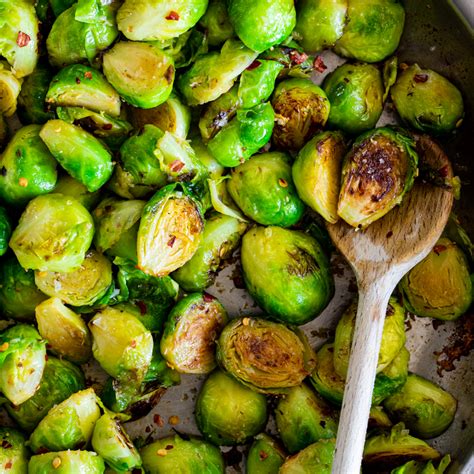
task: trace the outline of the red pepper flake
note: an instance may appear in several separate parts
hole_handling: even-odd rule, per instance
[[[176,240],[176,237],[175,236],[171,236],[171,237],[168,242],[167,245],[172,248]]]
[[[416,74],[414,77],[414,81],[417,83],[423,83],[427,82],[428,78],[428,74]]]
[[[180,19],[180,15],[175,11],[170,11],[166,17],[165,18],[166,20],[177,21]]]
[[[164,422],[162,418],[159,414],[155,414],[153,418],[154,423],[158,426],[160,427],[164,426]]]
[[[136,348],[137,344],[136,340],[132,340],[130,343],[130,347],[132,348]]]
[[[290,51],[289,56],[291,61],[293,65],[297,65],[301,64],[307,60],[309,56],[305,53],[301,53],[294,49]]]
[[[444,245],[436,245],[433,249],[434,252],[438,255],[443,252],[447,250],[447,247]]]
[[[23,32],[19,31],[18,34],[16,42],[19,47],[21,48],[27,46],[31,40],[30,36],[27,34]]]
[[[170,165],[170,170],[173,172],[178,172],[185,166],[184,163],[179,160],[174,160]]]
[[[0,352],[2,352],[6,351],[9,347],[9,344],[10,343],[6,342],[1,345],[0,346]]]
[[[446,165],[444,166],[438,170],[440,177],[447,177],[449,172],[449,167],[450,166]]]
[[[102,129],[107,131],[112,129],[113,125],[110,123],[106,123],[108,124],[104,124],[102,127]]]
[[[313,65],[314,68],[317,72],[322,73],[327,69],[327,67],[324,62],[322,57],[318,55],[314,60]]]
[[[203,294],[203,300],[208,303],[214,301],[216,298],[213,296],[205,292]]]
[[[142,301],[138,301],[135,303],[138,308],[139,308],[140,312],[141,315],[145,315],[147,312],[147,308],[146,304]]]
[[[268,453],[264,452],[266,451],[261,450],[259,453],[259,458],[262,462],[263,461],[268,458]]]
[[[288,184],[286,180],[282,178],[279,178],[278,181],[279,185],[284,188],[288,187]]]
[[[261,65],[261,62],[257,60],[254,60],[247,68],[248,71],[251,71],[257,68]]]
[[[9,470],[10,469],[12,468],[12,463],[13,462],[9,461],[5,464],[5,469]]]
[[[93,77],[92,72],[88,71],[87,70],[84,74],[84,77],[89,80],[91,80]]]
[[[19,186],[23,187],[27,187],[28,185],[28,180],[26,178],[22,177],[20,178],[19,179],[19,183],[18,181]]]

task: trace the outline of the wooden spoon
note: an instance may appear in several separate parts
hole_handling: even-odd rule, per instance
[[[447,222],[453,202],[452,190],[425,183],[417,182],[398,208],[393,210],[363,231],[357,231],[343,221],[328,225],[328,231],[335,245],[351,265],[355,273],[359,290],[358,309],[336,444],[336,450],[332,470],[332,474],[359,474],[370,408],[385,315],[390,295],[402,277],[428,254],[439,238]],[[416,140],[421,166],[440,171],[440,175],[452,179],[452,169],[444,152],[428,136],[417,136]]]

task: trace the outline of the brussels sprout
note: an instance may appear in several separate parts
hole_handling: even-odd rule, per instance
[[[272,101],[276,116],[276,122],[273,137],[274,144],[278,147],[287,150],[300,150],[307,140],[324,127],[330,112],[330,104],[324,91],[308,79],[292,78],[282,82],[276,87]]]
[[[54,357],[49,356],[46,361],[41,381],[38,389],[32,397],[20,405],[17,406],[11,403],[5,405],[8,413],[18,424],[24,431],[31,432],[35,428],[53,406],[63,401],[78,391],[84,389],[85,380],[83,374],[79,368],[67,361],[58,359]]]
[[[218,46],[234,36],[234,31],[228,15],[225,3],[220,0],[210,0],[206,12],[199,21],[199,25],[205,28],[209,44],[212,46]]]
[[[34,71],[38,60],[38,21],[33,4],[27,0],[15,0],[15,3],[8,0],[0,0],[0,18],[2,18],[2,32],[0,42],[0,55],[6,59],[11,66],[16,77],[21,78],[30,74]]]
[[[85,186],[85,185],[76,180],[69,175],[65,174],[58,179],[54,192],[75,198],[82,205],[88,210],[94,207],[97,203],[99,199],[99,192],[97,191],[93,193],[89,192]]]
[[[301,200],[322,216],[327,222],[334,223],[338,221],[337,207],[340,177],[343,157],[346,150],[345,140],[340,132],[322,132],[311,139],[300,151],[292,167],[292,176],[299,196]]]
[[[294,31],[294,35],[301,44],[305,51],[316,52],[334,45],[337,40],[343,35],[344,28],[346,24],[346,14],[349,0],[304,0],[297,3],[297,23]]]
[[[403,296],[403,301],[407,310],[421,316],[430,317],[443,320],[455,320],[465,313],[472,303],[472,283],[470,278],[469,265],[466,257],[462,250],[453,242],[443,236],[425,259],[418,264],[404,276],[399,285],[400,290]]]
[[[51,192],[54,188],[57,178],[56,161],[40,138],[41,125],[28,125],[18,130],[12,138],[0,158],[0,198],[9,204],[19,206],[25,205],[31,199],[37,196]]]
[[[415,374],[409,374],[405,384],[400,391],[391,396],[384,401],[384,406],[388,412],[393,418],[404,422],[407,428],[416,435],[424,439],[436,437],[440,435],[447,429],[454,419],[457,407],[457,401],[452,395],[434,383]]]
[[[103,474],[105,470],[104,460],[94,452],[86,451],[76,451],[66,450],[68,451],[53,452],[32,456],[28,465],[28,474],[49,474],[53,472],[56,474],[68,474],[72,473],[91,474]]]
[[[46,96],[46,102],[55,106],[78,107],[83,107],[98,112],[102,112],[110,115],[116,117],[120,115],[120,98],[118,94],[111,86],[100,72],[89,66],[78,64],[64,67],[52,80]]]
[[[391,96],[394,104],[402,120],[412,128],[433,134],[444,134],[452,131],[461,124],[464,113],[463,100],[460,92],[449,80],[432,70],[420,68],[416,63],[403,71],[391,89]]]
[[[26,441],[23,435],[18,431],[10,427],[0,427],[0,468],[4,473],[13,474],[27,474],[29,452],[25,444]]]
[[[172,274],[172,276],[185,291],[202,291],[213,283],[223,260],[229,258],[239,245],[241,235],[245,232],[247,225],[235,218],[218,213],[214,213],[206,220],[200,244],[196,252],[190,260]]]
[[[256,60],[242,73],[238,90],[238,94],[242,108],[251,108],[269,99],[273,91],[276,80],[279,74],[285,67],[278,62],[269,60]]]
[[[264,433],[261,433],[256,436],[251,446],[246,459],[246,470],[247,474],[277,474],[281,465],[284,463],[286,455],[278,444],[269,436]]]
[[[36,318],[40,335],[47,340],[51,351],[76,363],[85,363],[91,358],[92,352],[92,338],[87,326],[80,316],[75,313],[63,304],[60,299],[54,297],[43,302],[36,307]]]
[[[353,144],[343,163],[342,172],[342,180],[338,206],[338,215],[349,224],[354,227],[364,228],[387,213],[402,201],[405,194],[411,189],[417,172],[418,156],[413,148],[414,142],[405,132],[384,127],[369,131],[359,136]]]
[[[77,201],[73,198],[59,194],[47,194],[49,195],[35,197],[28,205],[23,213],[10,241],[10,245],[23,268],[53,272],[62,272],[73,271],[81,265],[92,241],[94,229],[93,219],[86,209]]]
[[[118,420],[106,413],[99,418],[95,425],[91,441],[93,449],[113,468],[121,472],[140,467],[142,463],[139,453]]]
[[[107,307],[95,315],[89,323],[93,338],[93,355],[105,371],[114,378],[133,384],[138,384],[143,381],[151,362],[153,350],[153,341],[151,333],[146,328],[132,313]]]
[[[304,204],[297,195],[291,172],[290,157],[284,153],[276,152],[270,152],[254,156],[248,161],[232,170],[231,179],[226,183],[230,195],[246,216],[263,225],[276,225],[287,227],[294,225],[302,218],[305,208]]]
[[[99,140],[79,127],[68,123],[62,120],[50,120],[41,129],[40,136],[52,154],[66,171],[74,178],[86,186],[90,192],[94,192],[103,186],[108,180],[112,174],[113,166],[111,154]]]
[[[383,429],[392,428],[393,424],[386,412],[385,412],[381,406],[372,406],[370,410],[369,418],[368,423],[368,429],[376,428],[379,429]]]
[[[295,455],[287,459],[278,472],[280,474],[330,474],[334,456],[335,448],[335,439],[324,439],[310,445]]]
[[[99,252],[107,251],[109,254],[131,259],[136,261],[136,238],[139,223],[145,202],[140,200],[120,200],[112,197],[104,199],[92,213],[95,222],[96,230],[94,238],[94,243]]]
[[[198,428],[207,440],[217,445],[231,445],[244,444],[252,437],[258,433],[265,427],[267,420],[267,402],[265,396],[246,387],[222,371],[215,371],[207,378],[202,387],[197,400],[195,415]],[[216,410],[217,405],[220,409]]]
[[[351,134],[359,134],[375,127],[382,113],[384,88],[380,71],[374,65],[359,63],[353,64],[345,63],[337,68],[326,77],[323,86],[331,105],[328,121],[328,125],[334,128],[343,130]]]
[[[241,109],[237,110],[236,117],[228,125],[218,132],[216,136],[209,141],[208,146],[211,153],[221,165],[228,167],[238,166],[250,157],[269,142],[273,131],[275,114],[271,105],[267,102],[256,106],[250,109]]]
[[[194,254],[198,247],[204,226],[202,213],[199,202],[194,198],[183,184],[178,185],[174,184],[166,186],[156,193],[146,205],[143,212],[139,228],[137,244],[138,266],[145,273],[156,276],[165,276],[185,264]]]
[[[160,343],[161,353],[171,367],[182,373],[206,374],[212,371],[216,365],[214,353],[216,340],[229,319],[224,308],[216,298],[206,293],[192,293],[184,298],[173,308],[168,317]]]
[[[404,28],[405,12],[403,7],[398,0],[352,0],[348,2],[347,19],[343,35],[337,42],[335,46],[336,53],[345,57],[354,58],[358,60],[371,63],[380,61],[391,55],[397,48]]]
[[[115,40],[118,34],[114,16],[113,6],[104,2],[81,2],[83,6],[92,8],[91,15],[87,18],[87,11],[82,15],[79,1],[60,14],[53,24],[46,41],[49,62],[56,67],[63,67],[67,65],[87,61],[92,62],[99,52],[109,47]]]
[[[257,318],[249,318],[233,319],[224,329],[217,343],[217,359],[219,364],[240,382],[259,392],[266,393],[282,394],[287,393],[289,388],[299,385],[305,377],[311,373],[315,366],[315,354],[309,346],[305,335],[297,329],[292,330],[281,324]]]
[[[445,455],[439,462],[437,467],[435,468],[432,461],[424,462],[410,461],[403,465],[391,471],[391,474],[443,474],[448,466],[450,465],[451,459],[449,455]]]
[[[103,55],[103,68],[106,78],[119,93],[125,101],[134,106],[146,109],[156,107],[167,100],[172,90],[175,73],[173,59],[155,44],[121,41]]]
[[[244,235],[242,241],[241,258],[244,280],[247,289],[259,306],[263,309],[273,318],[285,323],[301,325],[313,319],[320,314],[327,305],[332,297],[334,290],[334,283],[329,267],[329,263],[318,242],[310,236],[299,231],[288,230],[277,227],[254,227]]]
[[[10,219],[4,207],[0,206],[0,256],[4,255],[8,249],[8,243],[11,236],[12,229]]]
[[[24,79],[18,99],[18,114],[21,121],[26,124],[31,123],[41,124],[54,117],[53,111],[48,111],[45,99],[50,83],[53,77],[52,71],[44,65],[39,64],[33,72]]]
[[[154,125],[163,131],[167,131],[180,138],[185,139],[189,130],[191,121],[191,115],[190,108],[183,104],[176,94],[171,93],[170,97],[162,104],[156,107],[150,109],[130,108],[131,117],[132,123],[138,130],[148,124]]]
[[[22,84],[22,80],[17,78],[6,62],[0,60],[0,114],[6,117],[10,117],[16,112],[17,106],[17,99],[19,95]]]
[[[23,324],[18,324],[7,329],[0,334],[0,346],[2,350],[0,353],[0,390],[8,400],[15,405],[19,405],[32,397],[38,388],[44,371],[46,354],[46,342],[42,339],[34,327]]]
[[[228,10],[228,15],[236,33],[245,45],[254,51],[261,52],[271,47],[280,43],[290,35],[296,23],[296,13],[293,0],[277,0],[270,2],[263,0],[230,0],[227,2]]]
[[[172,39],[184,33],[195,25],[206,10],[208,2],[207,0],[190,0],[192,1],[174,0],[170,1],[158,0],[149,1],[145,0],[125,0],[117,13],[117,21],[119,30],[129,39],[137,41],[153,41],[158,40],[162,41]]]
[[[277,428],[281,439],[290,454],[296,453],[311,444],[321,439],[328,439],[336,436],[337,429],[336,412],[322,399],[317,395],[307,385],[303,384],[302,385],[291,388],[285,396],[280,399],[275,409],[275,416]]]
[[[385,472],[410,460],[421,461],[435,460],[440,457],[440,453],[423,441],[410,435],[401,422],[393,427],[390,432],[378,434],[370,437],[366,440],[363,457],[363,465],[367,468],[373,467],[380,471]]]
[[[177,472],[214,474],[224,474],[225,470],[223,457],[219,449],[211,444],[195,438],[184,439],[176,435],[160,439],[144,447],[140,451],[145,471],[154,474]]]
[[[50,409],[48,413],[40,422],[30,436],[29,445],[34,453],[49,451],[58,451],[83,447],[88,443],[92,435],[95,423],[100,418],[100,411],[98,403],[98,398],[92,388],[77,392],[62,402]]]
[[[384,369],[391,363],[404,346],[406,340],[404,320],[405,320],[405,312],[403,307],[397,302],[395,298],[391,298],[387,307],[383,330],[382,339],[378,360],[377,369],[377,374]],[[334,345],[334,368],[336,373],[341,377],[345,378],[347,374],[357,311],[357,301],[353,301],[343,314],[337,325],[336,329]]]
[[[240,41],[230,39],[225,42],[220,52],[221,53],[213,52],[200,56],[191,67],[188,71],[181,75],[178,81],[178,86],[185,99],[189,105],[198,105],[213,101],[226,92],[230,90],[236,79],[247,67],[251,65],[256,58],[257,54],[244,46]]]

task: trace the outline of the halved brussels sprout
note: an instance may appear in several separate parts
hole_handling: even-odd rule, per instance
[[[37,271],[35,274],[35,282],[37,286],[42,292],[51,297],[59,298],[68,305],[76,306],[91,305],[105,294],[112,283],[112,272],[111,265],[108,259],[101,254],[94,250],[90,250],[86,255],[80,267],[72,272],[49,272]]]
[[[293,0],[276,0],[269,2],[265,0],[229,0],[227,3],[229,17],[236,33],[245,45],[257,52],[261,52],[269,48],[282,42],[290,35],[296,23],[296,12]]]
[[[384,400],[384,405],[390,416],[397,420],[404,422],[406,427],[417,436],[424,439],[436,437],[440,435],[447,429],[454,419],[457,407],[457,401],[451,394],[432,382],[422,377],[415,374],[409,374],[405,384],[397,393]]]
[[[98,112],[102,112],[110,115],[116,117],[120,115],[121,102],[118,94],[107,81],[101,72],[96,69],[89,66],[78,64],[74,64],[61,69],[51,81],[46,97],[46,102],[54,106],[73,107],[83,107]]]
[[[198,105],[213,101],[226,92],[230,90],[238,76],[248,67],[253,63],[258,54],[247,48],[239,41],[231,39],[225,42],[220,53],[214,52],[199,56],[188,71],[181,75],[178,81],[178,87],[189,105]]]
[[[407,310],[419,316],[430,317],[443,320],[455,320],[465,313],[472,303],[472,286],[468,261],[462,250],[452,241],[443,236],[436,244],[427,257],[418,264],[404,276],[399,285],[400,290],[403,296],[403,302]]]
[[[46,415],[51,408],[61,402],[68,398],[76,392],[85,388],[85,383],[84,376],[80,369],[66,360],[61,360],[54,357],[48,356],[39,387],[32,397],[20,405],[16,405],[9,403],[5,405],[7,412],[18,424],[21,428],[27,432],[31,432]]]
[[[6,62],[0,60],[0,114],[6,117],[10,117],[16,112],[17,106],[17,101],[22,85],[22,80],[17,78]]]
[[[302,385],[291,388],[279,401],[275,409],[275,418],[278,431],[283,443],[290,454],[293,454],[303,449],[309,445],[321,439],[326,439],[335,438],[337,431],[337,417],[336,412],[321,398],[311,389],[306,384],[300,384]]]
[[[347,17],[343,35],[337,42],[335,46],[336,53],[340,55],[371,63],[380,61],[391,55],[397,48],[404,28],[405,12],[401,3],[397,0],[350,0],[348,4]]]
[[[267,402],[265,396],[246,387],[227,374],[219,370],[212,373],[205,381],[197,398],[195,414],[198,428],[206,439],[216,445],[233,445],[244,444],[252,437],[260,432],[265,426],[267,422]],[[216,410],[217,405],[220,409]]]
[[[42,378],[45,365],[46,353],[46,341],[42,340],[39,334],[34,327],[23,324],[17,324],[0,333],[0,346],[2,350],[0,353],[0,390],[7,399],[15,405],[19,405],[32,397],[35,393],[39,385]]]
[[[271,437],[264,433],[259,433],[254,439],[246,458],[246,470],[247,474],[277,474],[280,467],[284,462],[286,455],[282,449]]]
[[[143,43],[127,41],[120,41],[103,55],[103,70],[107,79],[119,93],[125,101],[134,106],[147,109],[155,107],[165,102],[168,98],[172,90],[175,73],[174,60],[155,43]]]
[[[387,307],[383,330],[382,339],[376,372],[379,373],[391,363],[404,346],[406,341],[405,326],[404,322],[405,318],[405,312],[403,307],[399,304],[395,298],[391,298]],[[356,300],[345,310],[338,323],[336,329],[334,345],[334,367],[335,371],[340,377],[345,378],[347,374],[357,311],[357,302]]]
[[[94,357],[108,374],[117,379],[135,385],[142,382],[151,362],[153,350],[153,339],[151,334],[136,316],[126,311],[114,309],[113,307],[107,307],[95,315],[89,323],[89,327],[93,337],[93,344],[92,348]]]
[[[44,123],[48,120],[54,118],[54,112],[48,110],[45,98],[51,81],[53,77],[53,72],[45,65],[40,63],[31,74],[26,77],[23,81],[18,99],[18,116],[23,124],[28,124],[33,123],[40,124]]]
[[[200,204],[183,184],[178,185],[174,184],[166,186],[157,192],[146,205],[143,212],[139,228],[137,244],[138,266],[143,272],[156,276],[165,276],[183,265],[193,256],[197,249],[200,241],[204,226],[203,218]]]
[[[219,131],[216,136],[211,139],[208,144],[209,149],[212,154],[221,165],[228,167],[238,166],[250,157],[269,142],[273,131],[275,114],[271,105],[267,102],[256,106],[250,109],[241,109],[237,110],[236,117],[226,126]]]
[[[86,186],[89,191],[93,192],[99,189],[108,181],[112,174],[113,168],[112,156],[105,146],[95,137],[81,128],[61,120],[49,120],[41,129],[40,136],[45,143],[49,150],[59,163],[71,176]]]
[[[297,195],[291,172],[290,158],[287,154],[279,152],[269,152],[256,155],[246,162],[232,170],[231,176],[227,183],[228,192],[244,214],[262,225],[275,225],[286,227],[294,225],[302,218],[305,208],[304,204]]]
[[[106,412],[97,421],[94,427],[91,443],[93,448],[112,468],[122,472],[141,467],[142,462],[139,453],[118,420]]]
[[[163,131],[167,131],[182,139],[186,139],[190,127],[191,119],[191,115],[190,108],[181,102],[181,101],[175,93],[171,93],[170,97],[162,104],[156,107],[150,109],[130,108],[131,119],[135,128],[139,129],[148,124],[154,125]]]
[[[404,463],[411,460],[420,461],[435,460],[440,458],[440,453],[423,441],[410,435],[403,423],[398,423],[388,432],[375,435],[368,438],[365,444],[363,458],[363,466],[369,469],[375,468],[379,471],[387,471]]]
[[[219,449],[211,444],[195,438],[184,439],[177,435],[160,439],[144,447],[140,451],[145,471],[156,474],[160,473],[189,472],[212,474],[224,474],[225,470],[223,457]]]
[[[92,388],[77,392],[62,402],[50,409],[48,413],[40,422],[30,436],[29,445],[34,453],[38,453],[48,451],[57,451],[81,448],[86,446],[92,436],[94,426],[100,415],[100,411],[98,403],[98,398]]]
[[[54,188],[57,180],[56,161],[40,138],[41,125],[29,125],[19,129],[12,138],[0,158],[0,198],[8,204],[16,206],[23,206],[31,199],[37,196],[51,192]]]
[[[261,393],[283,394],[288,392],[289,388],[299,385],[305,377],[311,373],[315,366],[315,355],[308,343],[306,336],[297,329],[292,330],[281,324],[257,318],[246,318],[233,319],[224,329],[217,343],[217,359],[219,364],[240,382]]]
[[[369,131],[359,136],[353,144],[343,163],[341,188],[338,206],[338,215],[353,227],[364,228],[376,220],[382,217],[402,201],[405,194],[411,189],[417,172],[418,156],[413,147],[415,142],[403,131],[385,127]]]
[[[286,150],[299,150],[314,134],[322,129],[326,123],[330,112],[330,103],[324,91],[309,79],[293,78],[282,82],[276,87],[272,101],[276,116],[276,122],[273,137],[273,141],[277,147]]]
[[[284,69],[283,65],[276,61],[268,60],[255,60],[241,75],[238,91],[238,95],[241,107],[246,108],[250,108],[264,102],[270,98],[274,88],[276,80],[280,72]]]
[[[0,206],[0,256],[4,255],[8,249],[8,243],[10,239],[12,230],[10,219],[4,207]]]
[[[25,271],[14,256],[3,259],[0,266],[0,314],[6,318],[11,318],[23,320],[33,320],[35,312],[35,307],[47,298],[35,285],[33,271]]]
[[[312,444],[311,444],[297,454],[287,459],[278,472],[280,474],[330,474],[334,456],[335,448],[335,439],[324,439]]]
[[[76,270],[82,263],[92,241],[94,230],[93,219],[86,209],[75,199],[67,196],[52,193],[32,199],[23,213],[10,241],[10,245],[23,268],[53,272],[64,272]]]
[[[384,88],[381,74],[378,68],[370,64],[359,63],[353,64],[345,63],[330,73],[325,79],[323,86],[331,105],[328,121],[328,125],[333,128],[339,129],[351,134],[359,134],[375,127],[382,113]]]
[[[185,291],[202,291],[213,283],[223,260],[229,258],[239,245],[241,237],[247,228],[246,224],[233,217],[228,216],[215,212],[208,217],[205,223],[201,241],[196,252],[190,260],[172,274],[172,276]]]
[[[0,55],[6,59],[11,66],[15,75],[19,78],[29,75],[34,71],[38,60],[38,33],[39,35],[38,21],[33,4],[27,0],[15,0],[15,3],[8,0],[0,0],[0,18],[2,18],[2,32],[0,40]]]
[[[207,374],[215,368],[216,363],[214,354],[216,341],[228,320],[227,314],[221,303],[214,297],[206,293],[194,293],[185,297],[173,308],[168,317],[160,343],[161,353],[171,367],[182,373]]]
[[[99,52],[109,47],[115,40],[118,34],[115,18],[114,6],[105,2],[94,2],[79,2],[62,12],[55,20],[47,38],[46,43],[49,61],[54,67],[63,67],[67,65],[87,61],[92,62]]]
[[[464,112],[463,100],[460,91],[449,80],[432,70],[420,68],[417,63],[403,70],[391,90],[391,96],[394,104],[402,120],[411,127],[432,134],[440,134],[449,133],[461,125]]]
[[[205,28],[209,44],[212,46],[218,46],[234,36],[234,30],[228,15],[226,4],[220,0],[210,0],[206,12],[199,21],[199,25]]]
[[[29,454],[28,449],[26,446],[26,440],[22,434],[14,428],[8,427],[0,427],[0,468],[4,473],[13,474],[26,474],[28,471],[28,460]]]
[[[391,474],[443,474],[451,462],[451,458],[448,454],[441,459],[435,468],[432,461],[424,462],[414,461],[410,461],[403,465],[391,471]]]
[[[305,51],[312,52],[317,52],[334,45],[337,40],[343,35],[344,28],[346,24],[346,15],[348,4],[348,0],[303,0],[298,2],[297,7],[297,22],[293,35],[301,44]]]
[[[87,362],[92,357],[92,338],[86,324],[81,317],[63,304],[60,299],[54,297],[43,302],[36,307],[36,318],[40,335],[47,340],[51,351],[71,361],[79,364]]]
[[[122,200],[111,197],[103,200],[96,209],[92,213],[95,222],[96,230],[94,238],[94,243],[99,252],[107,251],[107,253],[124,258],[129,258],[136,261],[136,238],[139,223],[145,202],[140,200]]]
[[[103,474],[105,470],[104,460],[94,452],[80,450],[76,451],[67,450],[67,451],[54,452],[37,455],[32,456],[28,464],[28,474],[51,474],[49,473],[62,474],[80,473],[87,474]]]
[[[318,134],[309,141],[299,152],[292,168],[292,175],[296,189],[301,200],[322,216],[327,222],[334,223],[338,220],[337,210],[342,162],[346,149],[345,141],[341,133],[329,131]]]
[[[274,227],[254,227],[244,235],[242,240],[241,259],[244,279],[246,288],[261,308],[265,310],[272,318],[285,323],[301,325],[313,319],[320,314],[332,298],[334,291],[334,283],[327,258],[318,242],[311,236],[302,232]]]
[[[158,40],[162,41],[172,39],[184,33],[195,25],[206,10],[208,2],[207,0],[173,0],[169,1],[161,0],[155,0],[151,2],[146,0],[125,0],[117,12],[117,21],[119,29],[128,39],[139,41],[154,41]]]

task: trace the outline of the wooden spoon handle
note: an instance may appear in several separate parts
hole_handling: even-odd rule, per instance
[[[379,281],[368,287],[360,289],[358,307],[355,327],[339,425],[337,436],[335,457],[332,468],[332,474],[359,474],[372,398],[373,390],[386,310],[391,293],[396,284],[391,279]]]

